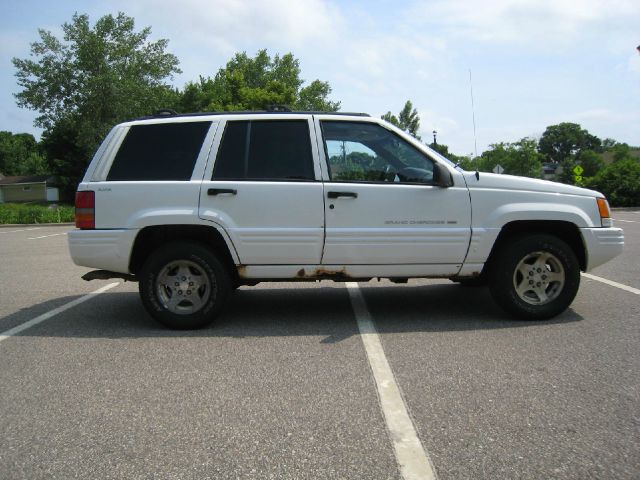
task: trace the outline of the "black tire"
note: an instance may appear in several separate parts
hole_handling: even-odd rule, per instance
[[[159,322],[170,328],[183,330],[200,328],[210,324],[216,317],[227,298],[231,289],[231,282],[224,266],[209,249],[198,243],[192,242],[176,242],[165,245],[153,252],[145,262],[139,275],[139,291],[143,304],[150,315]]]
[[[489,274],[489,286],[492,296],[498,305],[517,318],[529,320],[542,320],[554,317],[567,309],[577,294],[580,282],[580,267],[575,254],[565,242],[551,235],[541,234],[534,234],[514,238],[505,243],[493,258]]]

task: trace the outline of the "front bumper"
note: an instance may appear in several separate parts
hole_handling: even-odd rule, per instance
[[[587,264],[586,272],[607,262],[622,253],[624,244],[624,234],[621,228],[612,228],[580,228],[586,250]]]

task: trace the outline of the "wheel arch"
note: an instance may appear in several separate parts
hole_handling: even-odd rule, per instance
[[[134,274],[138,274],[151,253],[159,247],[169,242],[182,241],[190,241],[197,242],[210,249],[218,255],[220,260],[227,269],[233,280],[237,280],[237,269],[230,248],[222,234],[215,227],[202,225],[160,225],[146,227],[140,230],[135,239],[129,263],[129,271]]]
[[[586,248],[582,236],[578,227],[573,223],[567,221],[526,220],[522,221],[513,221],[508,223],[503,226],[492,248],[487,261],[485,265],[490,268],[493,259],[502,246],[514,238],[528,234],[541,233],[550,235],[558,238],[568,244],[576,256],[581,270],[585,271],[587,267],[587,257]]]

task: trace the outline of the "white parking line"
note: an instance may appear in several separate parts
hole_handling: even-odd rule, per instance
[[[11,337],[56,315],[84,302],[116,286],[121,282],[114,282],[98,289],[84,296],[67,303],[63,305],[15,327],[0,334],[0,342],[1,342]]]
[[[47,235],[35,237],[28,237],[29,241],[30,240],[45,238],[52,237],[54,236],[67,235],[66,231],[65,233],[60,233]]]
[[[612,219],[617,222],[634,223],[640,223],[640,222],[636,221],[627,220],[617,219]]]
[[[30,228],[14,230],[7,230],[9,231],[4,230],[0,230],[0,233],[15,233],[19,232],[37,230],[43,228],[41,227],[33,227],[35,228]]]
[[[353,282],[347,282],[348,291],[361,336],[378,390],[379,400],[390,435],[401,474],[404,480],[432,480],[436,478],[435,473],[426,451],[420,441],[385,354],[373,320],[368,310],[357,283]]]
[[[592,280],[598,281],[617,288],[639,295],[640,295],[640,290],[626,285],[587,273],[582,273],[582,276]]]

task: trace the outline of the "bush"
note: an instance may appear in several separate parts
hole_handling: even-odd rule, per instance
[[[606,195],[611,205],[617,207],[635,207],[640,206],[640,161],[633,159],[621,160],[609,165],[597,173],[594,177],[587,179],[585,186],[599,191]]]
[[[0,204],[0,224],[26,224],[53,223],[74,222],[74,207],[67,205],[60,205],[54,208],[48,205],[34,204]]]

